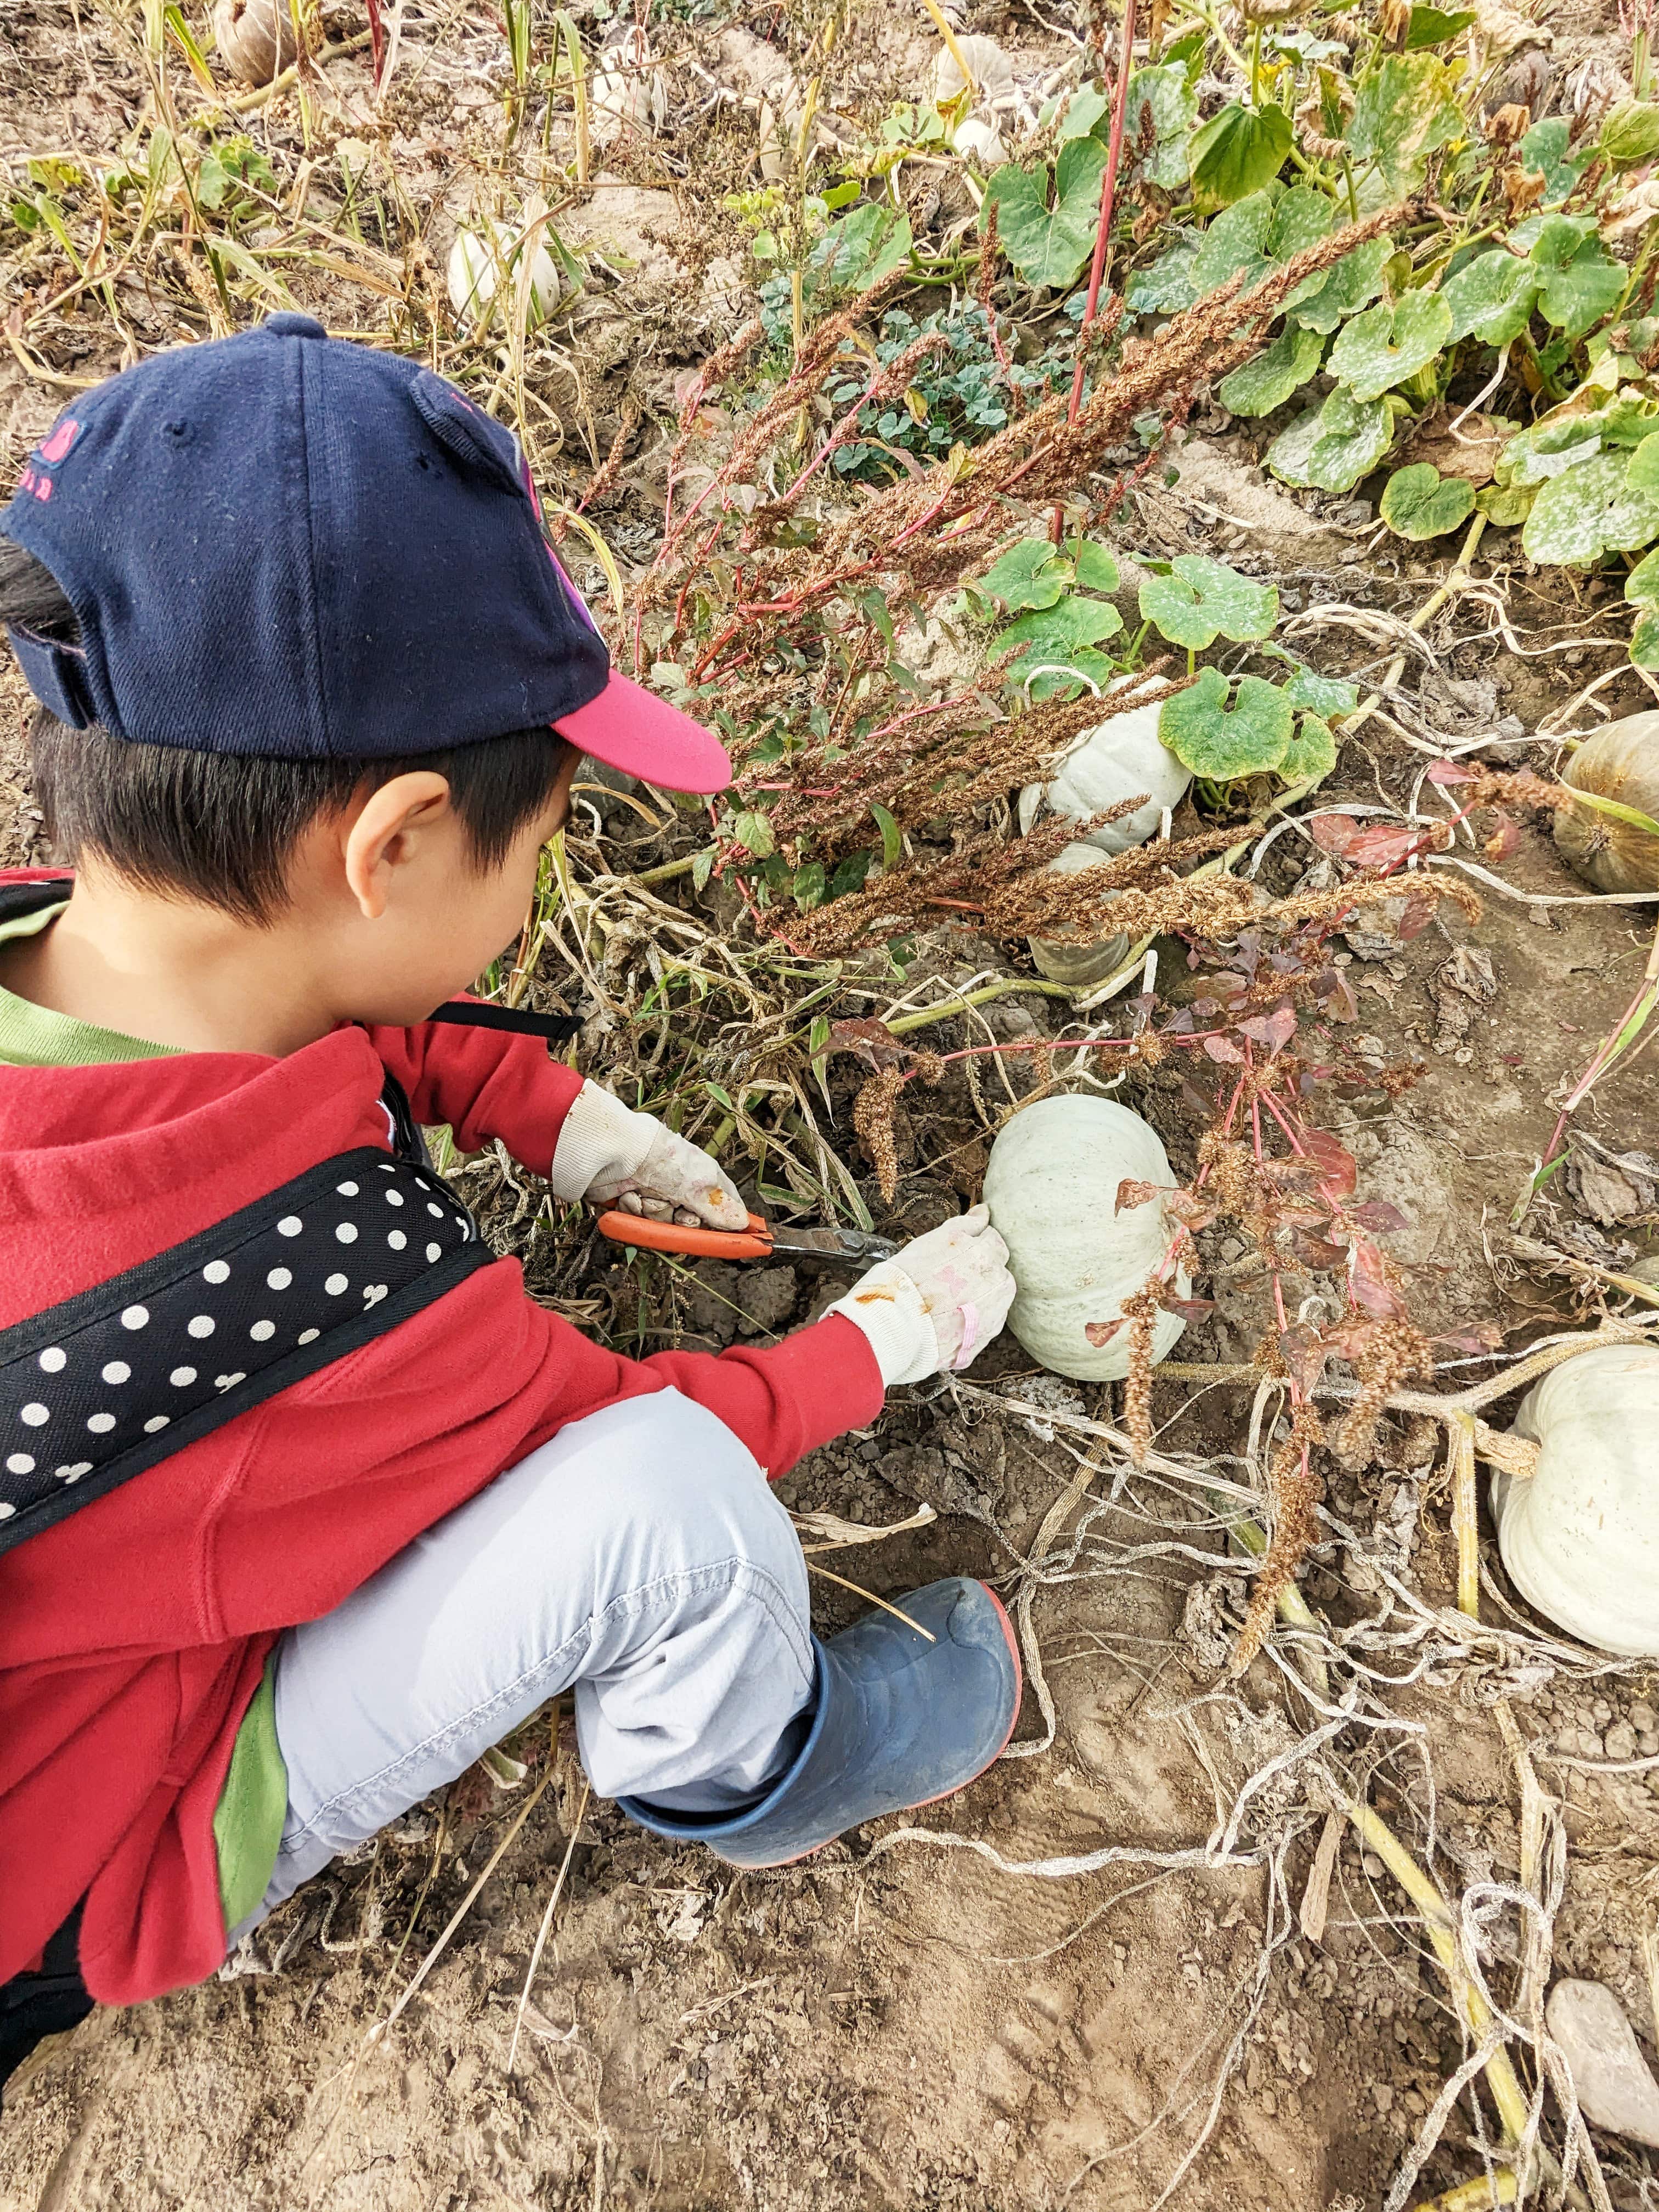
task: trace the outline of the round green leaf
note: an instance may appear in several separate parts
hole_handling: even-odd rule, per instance
[[[1194,304],[1200,294],[1191,277],[1199,249],[1198,241],[1186,235],[1160,258],[1130,277],[1126,289],[1126,309],[1132,313],[1174,313]]]
[[[1659,537],[1659,495],[1631,488],[1626,482],[1629,463],[1626,453],[1615,448],[1547,481],[1540,489],[1525,525],[1522,545],[1529,558],[1543,563],[1591,567],[1608,550],[1632,550]]]
[[[1159,719],[1159,738],[1193,774],[1217,782],[1278,769],[1291,745],[1293,711],[1282,690],[1249,675],[1238,679],[1235,704],[1228,708],[1229,684],[1218,669],[1205,668],[1194,685],[1176,694],[1163,706]]]
[[[1646,492],[1659,492],[1659,432],[1646,435],[1632,453],[1626,482],[1632,489]]]
[[[1545,180],[1542,204],[1547,210],[1559,205],[1569,195],[1593,157],[1595,149],[1588,144],[1576,153],[1571,149],[1571,124],[1565,118],[1552,118],[1534,124],[1519,143],[1520,164],[1528,172],[1542,172]]]
[[[1006,550],[972,589],[981,598],[1000,599],[1011,615],[1023,610],[1053,607],[1072,580],[1071,565],[1057,557],[1052,544],[1046,537],[1023,540]]]
[[[1646,609],[1659,610],[1659,548],[1645,556],[1626,578],[1624,595],[1627,602]]]
[[[1621,100],[1610,107],[1603,121],[1597,150],[1613,167],[1628,167],[1652,158],[1659,150],[1659,106],[1632,100]]]
[[[1382,289],[1384,270],[1393,251],[1392,241],[1387,235],[1355,248],[1337,262],[1324,279],[1309,281],[1311,288],[1291,311],[1292,319],[1301,326],[1329,335],[1340,323],[1367,305]]]
[[[1106,601],[1069,595],[1046,609],[1034,610],[1021,616],[1000,633],[995,641],[998,651],[1019,644],[1027,644],[1058,659],[1079,647],[1093,646],[1121,631],[1123,623],[1116,608]]]
[[[1494,526],[1505,529],[1516,527],[1524,523],[1535,497],[1535,488],[1522,486],[1503,486],[1493,484],[1484,489],[1477,495],[1476,507]]]
[[[1346,391],[1333,391],[1321,407],[1310,409],[1276,439],[1267,453],[1267,465],[1282,481],[1301,488],[1315,488],[1335,494],[1348,492],[1383,458],[1395,435],[1394,417],[1386,400],[1357,404]]]
[[[1204,297],[1236,276],[1242,277],[1241,289],[1247,290],[1270,272],[1273,264],[1265,249],[1273,212],[1273,203],[1266,190],[1250,193],[1218,214],[1204,232],[1192,265],[1192,280],[1199,298]]]
[[[1087,590],[1110,593],[1118,591],[1121,580],[1117,562],[1109,550],[1087,539],[1074,538],[1066,539],[1063,551],[1074,565],[1077,584]]]
[[[1054,201],[1051,208],[1047,202],[1048,172],[1042,166],[1030,173],[1011,163],[995,171],[988,184],[979,220],[982,232],[993,205],[998,209],[999,237],[1011,263],[1030,283],[1063,289],[1073,284],[1091,258],[1098,222],[1101,177],[1108,151],[1095,137],[1084,137],[1070,140],[1061,148],[1054,173]]]
[[[1322,718],[1346,716],[1356,709],[1358,696],[1358,686],[1346,679],[1328,677],[1304,665],[1296,668],[1285,686],[1286,696],[1293,706]]]
[[[1088,647],[1060,652],[1032,646],[1009,668],[1006,679],[1036,702],[1073,695],[1091,687],[1097,696],[1103,696],[1121,671],[1109,656]]]
[[[1428,52],[1388,56],[1376,70],[1362,76],[1346,137],[1356,164],[1374,161],[1388,191],[1396,196],[1415,188],[1424,179],[1431,154],[1468,133],[1455,83],[1444,63]]]
[[[1333,772],[1337,763],[1338,750],[1335,738],[1328,723],[1316,714],[1303,714],[1296,733],[1276,771],[1287,782],[1292,783],[1308,780],[1322,780]]]
[[[1630,659],[1635,666],[1645,668],[1659,668],[1659,614],[1645,611],[1639,618],[1633,631],[1630,646]]]
[[[1292,132],[1289,118],[1274,105],[1255,113],[1235,101],[1227,105],[1193,137],[1188,151],[1194,198],[1201,207],[1227,207],[1273,181],[1291,151]]]
[[[1452,316],[1442,294],[1417,290],[1407,293],[1393,308],[1382,303],[1355,317],[1340,332],[1331,352],[1328,370],[1360,402],[1372,401],[1436,359],[1447,343]]]
[[[1188,177],[1187,140],[1199,120],[1199,94],[1182,63],[1176,62],[1136,70],[1130,78],[1126,110],[1126,147],[1133,149],[1148,143],[1148,151],[1136,161],[1136,173],[1167,191],[1176,191],[1185,185]]]
[[[1460,526],[1474,511],[1476,489],[1466,477],[1442,477],[1431,464],[1419,462],[1393,472],[1383,489],[1380,503],[1380,516],[1395,535],[1410,541],[1422,541],[1441,536]]]
[[[1446,343],[1472,334],[1488,345],[1501,346],[1511,341],[1525,326],[1537,297],[1540,277],[1535,266],[1500,248],[1479,255],[1448,280],[1442,291],[1451,318]]]
[[[1193,651],[1206,649],[1219,634],[1238,642],[1269,636],[1278,617],[1278,594],[1273,586],[1255,584],[1224,563],[1205,556],[1176,556],[1168,575],[1151,575],[1139,590],[1139,608],[1143,618],[1152,623],[1168,641]]]
[[[1619,305],[1626,288],[1628,272],[1607,252],[1597,238],[1586,238],[1569,260],[1544,276],[1537,303],[1547,320],[1569,337],[1582,336]]]
[[[1265,351],[1224,378],[1218,389],[1222,404],[1236,416],[1255,417],[1272,412],[1318,371],[1325,342],[1319,332],[1288,325]]]

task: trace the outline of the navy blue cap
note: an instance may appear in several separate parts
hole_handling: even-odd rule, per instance
[[[0,529],[49,568],[79,618],[81,645],[65,648],[13,625],[10,638],[33,693],[61,720],[126,738],[200,750],[290,758],[391,757],[464,744],[543,723],[561,728],[587,753],[667,787],[712,793],[730,781],[727,757],[712,732],[611,670],[605,641],[545,540],[517,440],[448,382],[412,360],[329,337],[310,317],[283,313],[252,331],[157,354],[77,399],[30,458]]]

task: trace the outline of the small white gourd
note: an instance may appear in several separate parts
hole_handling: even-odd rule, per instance
[[[1085,988],[1107,980],[1127,957],[1130,941],[1126,933],[1103,934],[1103,921],[1093,934],[1082,924],[1066,926],[1062,933],[1051,938],[1032,938],[1027,940],[1035,965],[1042,976],[1073,988]],[[1065,847],[1048,865],[1048,872],[1066,876],[1090,872],[1106,864],[1109,856],[1091,844],[1077,842]]]
[[[532,328],[543,322],[558,303],[561,288],[557,270],[548,250],[539,240],[529,250],[521,234],[505,222],[491,222],[480,231],[458,230],[451,249],[447,270],[448,295],[461,323],[470,328],[490,320],[499,289],[510,307],[515,298],[520,258],[527,249],[532,254],[529,323]]]
[[[1018,1291],[1008,1322],[1020,1344],[1045,1368],[1079,1380],[1121,1380],[1128,1371],[1131,1331],[1126,1323],[1099,1346],[1090,1341],[1087,1328],[1121,1318],[1123,1301],[1144,1290],[1168,1246],[1170,1231],[1159,1200],[1117,1212],[1117,1188],[1126,1178],[1173,1188],[1175,1179],[1158,1135],[1139,1115],[1110,1100],[1090,1094],[1066,1094],[1038,1101],[1012,1116],[994,1143],[982,1191],[994,1225],[1006,1243]],[[1166,1358],[1186,1325],[1179,1316],[1160,1311],[1153,1320],[1152,1358]],[[1189,1278],[1180,1273],[1175,1281],[1179,1296],[1187,1295]]]
[[[1022,791],[1018,814],[1022,834],[1029,830],[1043,811],[1081,821],[1139,794],[1147,794],[1146,805],[1089,834],[1084,841],[1107,855],[1121,854],[1157,835],[1164,811],[1178,805],[1191,782],[1190,774],[1158,737],[1161,700],[1157,696],[1082,732],[1048,785],[1030,784]]]
[[[1504,1566],[1516,1586],[1535,1608],[1577,1638],[1601,1650],[1628,1656],[1659,1656],[1659,1346],[1595,1346],[1565,1361],[1543,1377],[1524,1397],[1513,1424],[1514,1433],[1539,1445],[1535,1471],[1529,1475],[1495,1474],[1492,1505]]]
[[[592,143],[606,147],[629,129],[653,135],[662,128],[667,114],[667,88],[662,70],[654,64],[651,46],[643,31],[635,25],[619,42],[603,50],[590,88],[589,128]]]
[[[995,122],[977,117],[969,117],[958,124],[950,136],[953,151],[986,174],[1006,162],[1008,157],[1001,135]]]

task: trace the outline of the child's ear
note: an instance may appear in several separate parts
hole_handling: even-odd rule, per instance
[[[349,826],[343,855],[347,884],[365,919],[379,920],[387,909],[396,870],[410,861],[422,836],[438,826],[450,814],[450,789],[446,778],[428,769],[401,774],[377,787],[367,798]]]

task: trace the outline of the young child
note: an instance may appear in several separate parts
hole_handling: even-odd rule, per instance
[[[1001,1327],[1013,1292],[1002,1243],[979,1210],[908,1243],[811,1327],[767,1349],[623,1358],[533,1303],[423,1160],[414,1124],[451,1124],[464,1151],[498,1138],[558,1197],[740,1227],[745,1206],[713,1158],[552,1059],[543,1039],[472,1024],[455,999],[516,934],[582,753],[667,788],[713,793],[731,771],[713,735],[611,671],[604,643],[545,542],[515,440],[431,372],[283,313],[251,333],[162,354],[88,393],[36,450],[0,520],[0,617],[40,708],[31,735],[37,796],[76,874],[33,870],[0,879],[0,2079],[44,2033],[211,1974],[239,1937],[320,1868],[453,1776],[555,1693],[570,1686],[591,1782],[645,1826],[750,1868],[787,1863],[858,1823],[955,1791],[998,1757],[1016,1721],[1021,1676],[1006,1614],[982,1583],[945,1580],[902,1601],[923,1635],[879,1613],[824,1644],[811,1635],[801,1547],[766,1481],[879,1409],[884,1388],[964,1365]]]

